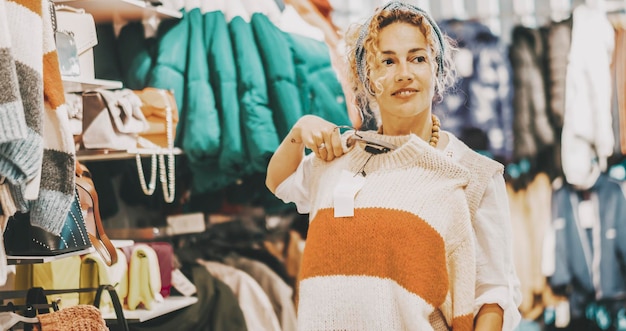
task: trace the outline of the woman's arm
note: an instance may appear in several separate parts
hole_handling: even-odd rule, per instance
[[[512,331],[522,318],[517,307],[521,302],[521,295],[519,285],[519,280],[515,272],[512,249],[512,231],[508,197],[503,176],[499,173],[493,176],[483,196],[472,223],[476,237],[477,249],[476,253],[477,263],[475,313],[475,330],[499,330]]]
[[[311,149],[319,158],[329,161],[344,154],[339,133],[337,126],[319,117],[312,115],[305,115],[298,120],[276,150],[269,162],[266,177],[266,185],[271,192],[275,193],[277,187],[287,178],[295,172],[303,157],[305,147]]]
[[[503,330],[503,324],[504,310],[497,304],[484,304],[480,309],[475,319],[474,331],[499,331]]]

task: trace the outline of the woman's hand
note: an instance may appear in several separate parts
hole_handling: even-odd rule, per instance
[[[293,143],[302,143],[305,147],[310,149],[314,152],[316,156],[323,160],[330,161],[344,154],[340,133],[338,127],[334,124],[314,115],[305,115],[299,119],[297,123],[293,127],[290,134]]]

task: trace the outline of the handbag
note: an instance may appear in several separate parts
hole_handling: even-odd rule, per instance
[[[53,22],[56,22],[56,34],[57,50],[61,46],[59,55],[59,59],[62,75],[70,74],[84,80],[93,80],[95,77],[93,48],[98,44],[98,41],[95,22],[93,16],[82,9],[60,4],[54,4]],[[70,50],[63,47],[67,45],[64,40],[67,37],[71,37],[74,43]],[[67,64],[71,64],[72,68],[71,74],[62,70]],[[71,51],[71,57],[66,58],[67,50]]]
[[[140,134],[139,136],[162,148],[169,148],[169,144],[168,135],[176,137],[176,127],[179,120],[179,116],[175,98],[171,91],[152,87],[147,87],[141,90],[132,91],[138,96],[142,103],[141,110],[148,123],[148,129]],[[171,114],[171,121],[168,122],[168,114]]]
[[[82,94],[83,106],[83,127],[81,140],[84,147],[88,149],[130,150],[137,147],[137,136],[148,128],[148,124],[141,110],[141,101],[131,90],[125,89],[112,91],[104,89],[89,90]]]
[[[121,252],[118,253],[119,259],[117,263],[110,266],[105,263],[100,255],[92,253],[83,256],[80,267],[79,288],[97,288],[101,285],[112,285],[121,301],[123,302],[127,296],[128,290],[128,264],[125,255]],[[111,313],[114,309],[112,300],[109,294],[105,293],[100,301],[101,306],[100,308],[103,313]],[[95,292],[81,292],[79,298],[80,304],[91,304],[94,300],[95,296]]]
[[[158,260],[161,282],[161,286],[160,293],[164,298],[168,297],[170,294],[172,283],[172,273],[174,269],[174,252],[173,247],[170,243],[166,242],[150,242],[145,243],[152,248],[155,252],[157,256]]]
[[[56,235],[30,223],[29,213],[16,213],[8,219],[6,228],[4,234],[4,244],[7,255],[18,256],[52,256],[86,249],[92,247],[91,241],[87,231],[80,206],[78,191],[76,191],[71,206],[60,234]]]
[[[106,265],[110,266],[116,263],[118,259],[118,255],[116,249],[106,234],[100,215],[99,208],[99,201],[97,193],[89,171],[83,164],[76,162],[76,183],[77,191],[79,195],[81,203],[81,210],[86,219],[86,227],[91,241],[96,251],[102,258]]]
[[[155,302],[161,302],[164,300],[160,293],[161,289],[161,279],[159,262],[158,257],[154,249],[145,244],[135,244],[132,249],[129,263],[128,286],[127,305],[129,310],[135,310],[142,305],[146,310],[151,310]]]

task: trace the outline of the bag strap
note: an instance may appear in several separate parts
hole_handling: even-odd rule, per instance
[[[118,295],[114,287],[109,284],[104,285],[100,285],[96,293],[94,301],[94,307],[99,308],[103,291],[106,290],[108,291],[113,305],[117,320],[117,325],[122,328],[122,331],[129,331],[129,327],[123,311],[122,305]]]
[[[24,317],[33,318],[37,316],[37,314],[43,314],[50,313],[49,307],[47,308],[34,309],[33,307],[43,304],[48,305],[48,300],[42,287],[32,287],[27,291],[26,300],[26,306],[28,307],[24,313]],[[24,331],[32,331],[34,326],[30,324],[24,324]],[[52,306],[54,311],[58,311],[58,306],[54,305]]]
[[[111,266],[117,262],[117,251],[105,232],[101,219],[99,209],[99,202],[97,193],[89,171],[84,165],[79,162],[76,162],[76,185],[87,193],[90,197],[93,203],[93,219],[86,217],[84,218],[86,223],[94,222],[96,224],[87,224],[90,239],[95,249],[103,259],[106,265]]]

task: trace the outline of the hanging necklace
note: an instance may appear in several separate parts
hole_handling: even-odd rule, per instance
[[[433,114],[431,115],[432,121],[431,135],[429,141],[429,145],[436,148],[437,145],[439,140],[440,134],[440,122],[437,116]],[[383,134],[383,126],[381,126],[378,130],[378,134]]]

